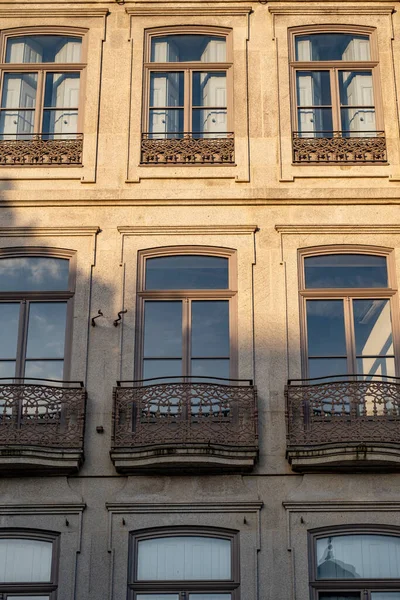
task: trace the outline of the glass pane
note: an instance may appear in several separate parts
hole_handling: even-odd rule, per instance
[[[152,72],[150,75],[150,107],[183,107],[184,103],[184,72]]]
[[[29,306],[29,314],[27,344],[27,350],[26,354],[27,358],[63,358],[64,354],[67,302],[31,302]]]
[[[378,591],[380,592],[371,592],[371,600],[400,600],[400,591],[396,591],[386,592]]]
[[[24,110],[20,111],[16,110],[13,111],[7,110],[5,111],[1,111],[0,116],[0,139],[5,140],[10,140],[14,139],[23,140],[28,140],[32,139],[34,127],[34,110]]]
[[[6,63],[33,63],[54,62],[59,63],[80,62],[82,41],[81,38],[49,35],[39,36],[29,36],[13,37],[7,41],[6,58]]]
[[[23,257],[19,258],[0,259],[0,290],[17,292],[22,291],[45,291],[68,290],[69,260],[64,259],[41,257]]]
[[[308,356],[315,356],[324,357],[333,356],[347,356],[346,347],[343,300],[308,300],[306,305],[307,313]]]
[[[305,268],[305,276],[306,288],[361,288],[365,287],[374,288],[383,288],[388,287],[388,281],[386,257],[357,254],[333,254],[305,258],[304,262]]]
[[[141,581],[152,580],[156,581],[179,580],[231,580],[231,541],[215,538],[188,536],[177,536],[138,541],[138,566],[137,579]]]
[[[1,333],[0,340],[0,359],[15,358],[17,350],[18,330],[20,307],[20,303],[0,303],[0,329]]]
[[[192,317],[192,328],[191,347],[192,357],[205,357],[209,356],[218,357],[229,357],[230,353],[229,322],[229,301],[224,300],[220,301],[192,301],[191,305]]]
[[[360,592],[340,592],[338,593],[328,592],[326,593],[321,593],[318,595],[318,599],[321,600],[360,600]]]
[[[340,102],[344,106],[374,106],[374,99],[372,75],[372,71],[364,71],[360,72],[352,71],[339,71]]]
[[[356,352],[357,355],[368,356],[385,356],[394,354],[392,332],[390,306],[390,301],[381,299],[368,299],[364,300],[353,300],[353,310]]]
[[[30,360],[25,362],[25,378],[33,378],[46,379],[63,380],[63,360],[43,361]]]
[[[193,379],[195,376],[208,377],[219,377],[223,378],[228,379],[230,375],[229,370],[230,364],[229,359],[192,359],[191,364],[191,372]],[[218,383],[217,381],[209,380],[214,383]],[[200,380],[203,382],[206,380]]]
[[[370,54],[369,37],[342,33],[323,33],[300,36],[296,36],[296,60],[303,61],[345,60],[345,61],[370,60]]]
[[[338,380],[342,379],[337,377],[339,375],[345,375],[348,369],[347,366],[347,362],[346,358],[318,358],[314,359],[309,359],[308,362],[309,378],[315,378],[332,376],[332,381]]]
[[[176,380],[168,379],[164,380],[165,383],[176,381],[177,382],[182,382],[182,361],[178,359],[145,359],[143,362],[143,379],[166,377],[176,377]],[[154,384],[164,382],[161,380],[159,381],[155,381]],[[149,382],[150,386],[153,382]]]
[[[0,582],[6,582],[10,583],[21,582],[51,582],[52,543],[42,541],[22,539],[0,539]]]
[[[136,595],[136,600],[179,600],[179,594],[146,594],[140,593]]]
[[[213,62],[224,62],[226,59],[226,42],[225,37],[198,35],[173,35],[169,36],[153,38],[151,44],[151,62],[181,62],[190,61]]]
[[[372,358],[357,358],[357,373],[360,373],[359,379],[368,379],[370,376],[375,375],[384,377],[388,376],[392,377],[396,376],[395,363],[393,358],[374,357]],[[365,375],[365,377],[361,377],[361,374]]]
[[[145,308],[144,331],[144,357],[182,357],[182,301],[145,301]]]
[[[376,135],[376,125],[375,110],[371,109],[355,108],[345,109],[341,108],[342,137],[367,137]]]
[[[33,109],[36,105],[37,79],[37,74],[33,73],[15,74],[5,73],[3,84],[2,102],[1,104],[2,108],[28,108]]]
[[[317,106],[327,106],[331,105],[330,76],[329,71],[299,71],[296,73],[297,97],[297,104],[302,107]]]
[[[227,105],[226,88],[226,72],[193,72],[192,101],[193,106],[225,107]]]
[[[194,109],[192,112],[192,118],[193,138],[203,138],[226,137],[227,129],[227,109]]]
[[[182,256],[172,256],[146,259],[146,290],[167,289],[228,289],[228,259],[219,257],[205,256],[186,255]]]
[[[45,91],[44,104],[45,108],[49,107],[54,108],[58,108],[79,107],[80,73],[47,73],[46,76]]]
[[[13,378],[15,375],[16,362],[14,361],[0,361],[0,377],[3,378]]]
[[[231,598],[231,594],[229,593],[205,593],[207,594],[199,593],[201,594],[195,593],[197,594],[189,594],[189,600],[230,600]]]
[[[183,137],[184,126],[183,121],[184,116],[183,109],[151,109],[149,116],[149,139],[178,139]]]
[[[301,137],[332,137],[333,128],[332,111],[330,108],[317,109],[313,108],[303,108],[298,110],[298,129]]]
[[[76,134],[78,133],[78,111],[73,109],[66,109],[62,110],[44,110],[43,115],[43,126],[42,124],[43,139],[63,139],[76,138]]]
[[[336,536],[317,540],[317,579],[352,579],[356,578],[383,579],[400,578],[400,538],[392,536],[368,534],[355,534],[351,535]]]

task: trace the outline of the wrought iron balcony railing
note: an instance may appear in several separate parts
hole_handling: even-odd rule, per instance
[[[353,376],[349,375],[305,380],[290,380],[285,390],[287,406],[287,452],[292,464],[301,463],[306,456],[305,462],[311,463],[313,449],[319,456],[318,461],[322,465],[324,448],[335,448],[336,457],[342,452],[350,457],[350,448],[362,449],[363,454],[369,447],[377,456],[385,445],[390,445],[398,448],[398,459],[400,460],[400,378],[363,375]]]
[[[83,451],[86,393],[82,382],[69,382],[32,378],[0,378],[0,470],[13,464],[13,457],[18,457],[20,466],[30,464],[33,455],[36,468],[44,467],[48,470],[53,467],[62,470],[64,465],[68,471],[75,471],[83,460]]]
[[[326,131],[304,132],[295,131],[293,134],[293,163],[383,163],[387,162],[386,140],[384,131],[366,131],[362,132],[350,131]]]
[[[234,135],[232,132],[226,133],[213,133],[179,132],[161,134],[152,132],[152,133],[142,133],[141,150],[141,163],[146,165],[185,164],[213,164],[217,165],[226,164],[233,164],[235,160],[234,155]]]
[[[43,166],[56,165],[60,166],[69,165],[82,165],[83,134],[25,134],[0,134],[0,165],[7,166],[17,165],[38,166]]]
[[[119,382],[114,390],[113,435],[111,455],[119,471],[137,467],[157,466],[161,459],[175,466],[212,463],[216,465],[230,464],[233,468],[248,467],[253,465],[257,455],[258,444],[257,423],[257,398],[255,386],[248,380],[225,380],[221,378],[195,377],[192,382],[186,378],[157,378],[143,381]]]

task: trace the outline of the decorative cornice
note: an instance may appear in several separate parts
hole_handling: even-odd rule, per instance
[[[55,8],[44,6],[41,8],[16,8],[14,7],[0,8],[0,18],[47,18],[51,17],[58,18],[64,17],[71,18],[106,17],[109,13],[108,8],[77,8],[73,7]]]
[[[93,236],[97,234],[102,230],[97,226],[79,226],[77,227],[0,227],[0,237],[24,237],[65,236]]]
[[[234,7],[228,6],[192,6],[188,7],[182,6],[178,7],[170,6],[140,6],[126,7],[126,14],[133,16],[212,16],[246,16],[252,12],[252,7],[247,5]]]
[[[106,503],[106,508],[110,513],[123,514],[141,513],[139,514],[181,513],[252,513],[260,511],[264,502],[232,502],[202,503],[198,502],[186,503],[155,503],[151,502],[147,503]]]
[[[367,512],[371,511],[376,512],[396,512],[400,511],[400,501],[333,501],[313,501],[284,502],[282,504],[285,509],[292,512],[360,512]]]
[[[122,226],[118,227],[118,231],[124,235],[132,235],[136,236],[145,235],[231,235],[249,235],[259,230],[256,225],[198,225],[189,225],[187,226]]]
[[[44,515],[53,514],[79,514],[83,512],[86,506],[86,503],[79,503],[73,504],[70,503],[66,504],[8,504],[0,505],[0,515],[21,515],[40,514]]]
[[[362,6],[358,5],[342,6],[335,5],[327,6],[311,6],[302,4],[298,6],[269,6],[269,12],[275,15],[295,15],[299,16],[306,15],[359,15],[389,15],[396,11],[394,6],[370,6],[366,5]]]
[[[297,225],[275,225],[275,230],[279,233],[287,235],[316,234],[357,234],[361,235],[370,234],[400,234],[400,225],[392,224],[372,225],[347,225],[343,224],[329,225],[309,225],[299,224]]]

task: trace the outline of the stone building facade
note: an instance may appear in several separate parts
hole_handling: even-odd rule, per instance
[[[397,289],[400,278],[400,5],[397,1],[227,0],[81,0],[0,0],[0,326],[0,598],[19,600],[400,600],[400,391],[400,309]]]

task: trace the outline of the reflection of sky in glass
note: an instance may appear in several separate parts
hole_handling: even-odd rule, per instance
[[[229,342],[229,301],[192,301],[192,338],[191,342],[192,352],[192,357],[205,357],[209,356],[220,357],[226,357],[230,355]]]
[[[317,579],[353,579],[357,578],[382,579],[400,578],[400,538],[391,536],[369,534],[335,536],[331,538],[324,538],[317,540]]]
[[[343,300],[307,300],[307,322],[308,344],[308,356],[346,356],[346,349]]]
[[[25,366],[25,378],[37,378],[61,380],[63,379],[63,360],[53,360],[51,361],[26,361]]]
[[[27,358],[63,358],[64,354],[64,348],[67,302],[30,302],[28,333],[27,353],[26,354]]]
[[[46,257],[15,257],[0,260],[0,292],[9,291],[45,291],[68,290],[68,283],[69,261],[66,259],[62,259]]]
[[[386,262],[386,258],[381,256],[377,256],[354,254],[335,254],[331,255],[327,255],[308,257],[304,260],[305,272],[306,288],[384,288],[388,286],[388,282]]]
[[[182,355],[182,301],[145,301],[144,354],[145,358],[156,357],[173,357],[180,358]]]
[[[19,303],[0,303],[0,329],[1,333],[0,340],[0,359],[15,358],[16,356],[18,332],[18,328],[20,305]]]
[[[218,257],[194,255],[186,255],[184,256],[172,256],[146,259],[146,290],[167,289],[228,289],[228,258]]]

